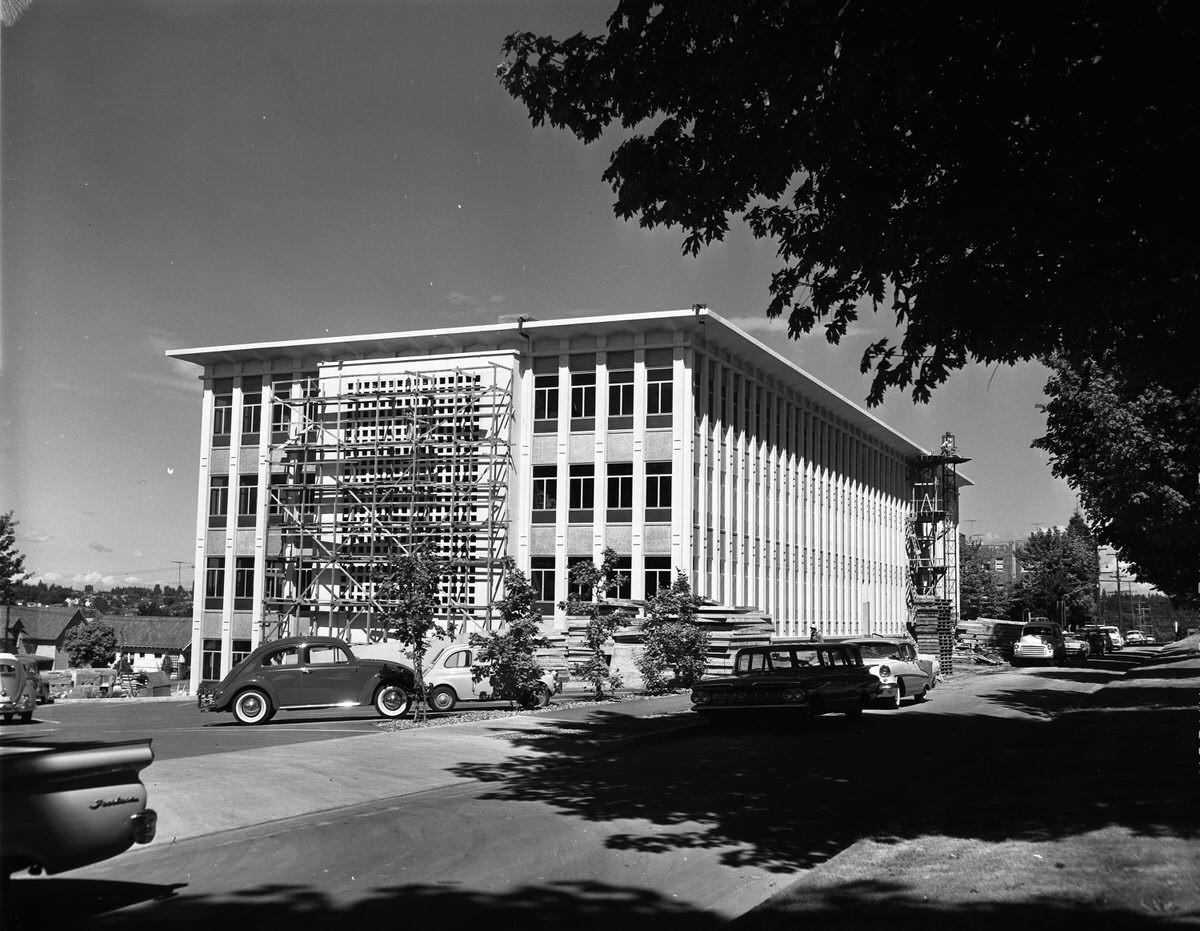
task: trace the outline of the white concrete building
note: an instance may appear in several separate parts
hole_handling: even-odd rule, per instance
[[[193,679],[218,677],[261,639],[311,629],[333,630],[357,640],[378,638],[373,568],[424,538],[452,565],[444,577],[446,610],[473,624],[487,624],[503,556],[512,556],[540,592],[548,625],[562,630],[570,564],[614,549],[629,576],[626,597],[642,599],[683,570],[698,594],[727,605],[753,606],[772,615],[782,636],[802,636],[814,625],[830,636],[904,630],[907,608],[913,463],[931,454],[712,311],[699,310],[501,323],[494,325],[178,350],[167,355],[202,366],[203,392],[197,517]],[[957,601],[957,547],[933,555],[946,596]],[[957,540],[956,512],[939,537]]]

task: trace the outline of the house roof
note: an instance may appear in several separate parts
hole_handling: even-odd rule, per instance
[[[181,652],[190,645],[192,632],[192,617],[105,616],[100,619],[113,628],[117,639],[119,651],[165,652]]]
[[[78,607],[10,605],[5,608],[8,613],[7,624],[15,629],[19,621],[26,639],[43,642],[56,642],[67,628],[78,619],[87,620]]]

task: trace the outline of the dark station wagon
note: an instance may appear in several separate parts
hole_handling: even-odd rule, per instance
[[[240,724],[260,724],[269,721],[277,711],[339,707],[372,706],[385,718],[400,718],[409,711],[414,693],[414,673],[408,666],[383,660],[356,658],[347,642],[331,637],[312,636],[281,639],[262,644],[235,667],[214,688],[202,690],[198,696],[200,710],[217,712],[230,711]]]
[[[710,717],[736,711],[792,712],[800,719],[833,711],[856,717],[878,697],[880,682],[864,665],[858,647],[850,644],[803,641],[778,641],[768,646],[745,647],[736,653],[732,675],[701,679],[692,690],[693,710]]]

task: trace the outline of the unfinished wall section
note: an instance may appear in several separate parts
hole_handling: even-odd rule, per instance
[[[320,366],[316,376],[295,384],[286,403],[292,408],[287,441],[273,451],[269,507],[272,515],[264,601],[264,639],[321,632],[359,643],[386,640],[388,605],[380,600],[378,573],[398,557],[424,547],[446,567],[439,586],[443,617],[468,630],[490,629],[502,579],[501,565],[507,543],[515,355],[508,351],[412,359],[339,361]]]

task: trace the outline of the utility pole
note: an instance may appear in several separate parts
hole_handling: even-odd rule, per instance
[[[173,564],[177,565],[177,588],[181,588],[181,573],[183,565],[194,565],[187,561],[171,560]]]

